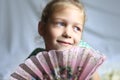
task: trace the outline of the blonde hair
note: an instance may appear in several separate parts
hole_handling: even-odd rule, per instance
[[[79,0],[53,0],[47,4],[43,11],[41,18],[41,22],[46,23],[47,23],[49,18],[51,17],[49,16],[53,16],[52,15],[55,11],[56,10],[60,9],[58,8],[63,8],[67,6],[71,5],[75,6],[80,9],[82,14],[83,14],[84,20],[83,25],[85,22],[85,11],[83,7],[82,3],[79,2]]]

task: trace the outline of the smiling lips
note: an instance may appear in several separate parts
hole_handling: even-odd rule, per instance
[[[65,45],[73,45],[69,42],[57,40],[58,43]]]

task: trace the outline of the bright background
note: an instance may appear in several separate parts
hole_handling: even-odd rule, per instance
[[[11,73],[16,67],[19,64],[25,60],[25,59],[35,48],[40,47],[44,47],[44,45],[42,39],[39,40],[37,29],[37,25],[40,18],[41,12],[48,0],[0,0],[0,61],[1,59],[0,68],[0,80],[8,80],[8,78]],[[105,54],[107,56],[107,60],[106,61],[98,70],[101,76],[107,78],[104,80],[111,80],[107,77],[112,74],[115,79],[116,80],[120,80],[120,79],[116,78],[114,74],[118,74],[120,70],[120,61],[119,63],[120,55],[120,9],[119,11],[120,5],[120,0],[82,0],[83,3],[85,7],[87,17],[84,34],[83,36],[83,40],[87,42],[94,48]]]

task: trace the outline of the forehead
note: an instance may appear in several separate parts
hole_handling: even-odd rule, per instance
[[[80,22],[82,23],[80,24],[84,24],[84,16],[81,10],[75,6],[71,5],[66,5],[66,7],[62,7],[54,11],[51,16],[51,19],[55,19],[56,18],[65,20],[70,22],[71,21],[77,22],[75,21]]]
[[[64,3],[66,2],[62,3],[63,2],[53,5],[52,9],[53,7],[52,12],[53,13],[57,11],[61,11],[63,9],[68,8],[72,8],[77,9],[82,12],[83,10],[83,8],[74,4],[70,3]]]

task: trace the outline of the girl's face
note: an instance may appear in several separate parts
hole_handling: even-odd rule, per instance
[[[46,48],[46,50],[53,50],[51,49],[58,50],[62,50],[69,49],[74,46],[78,44],[80,42],[82,34],[84,19],[83,15],[81,13],[80,9],[74,6],[71,6],[67,7],[63,9],[62,9],[59,11],[54,12],[53,16],[52,14],[47,24],[45,25],[47,26],[40,26],[42,27],[41,30],[39,30],[44,39]]]

